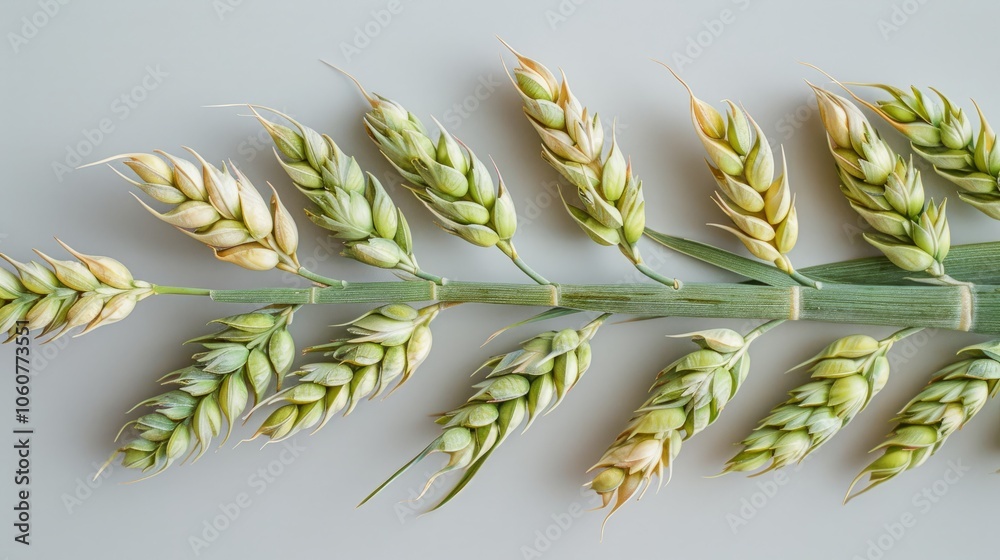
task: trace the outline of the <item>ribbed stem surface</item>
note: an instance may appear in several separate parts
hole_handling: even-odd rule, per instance
[[[796,319],[906,327],[913,326],[962,330],[986,334],[1000,334],[1000,286],[878,286],[847,284],[827,284],[821,289],[795,286],[779,287],[740,284],[690,283],[677,290],[654,284],[564,285],[511,284],[451,281],[442,286],[432,282],[412,281],[408,282],[361,282],[326,288],[273,288],[249,290],[211,290],[210,295],[215,301],[237,303],[330,304],[341,303],[381,303],[426,301],[487,303],[511,305],[565,307],[581,310],[629,314],[696,317],[775,319]]]

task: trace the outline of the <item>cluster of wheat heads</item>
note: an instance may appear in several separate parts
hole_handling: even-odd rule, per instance
[[[125,318],[140,300],[153,295],[202,296],[220,302],[260,304],[258,310],[215,319],[216,331],[188,341],[200,347],[189,365],[163,376],[164,391],[136,405],[144,411],[124,426],[111,460],[154,475],[187,458],[198,460],[220,435],[223,443],[237,422],[252,420],[258,427],[252,438],[280,441],[304,430],[318,431],[337,414],[349,414],[362,400],[393,393],[412,377],[431,351],[432,323],[445,309],[466,302],[550,307],[512,328],[585,311],[596,312],[577,327],[541,332],[485,361],[468,400],[438,417],[442,432],[365,500],[436,451],[448,461],[428,482],[456,470],[462,476],[435,508],[454,498],[510,434],[558,406],[589,369],[592,352],[602,352],[597,334],[614,314],[760,319],[762,324],[744,333],[720,327],[686,334],[698,347],[660,370],[645,402],[593,466],[589,486],[613,512],[654,483],[668,481],[683,443],[715,422],[751,373],[751,342],[790,320],[807,319],[897,326],[898,332],[880,340],[861,333],[834,340],[798,368],[810,375],[745,438],[723,472],[771,470],[799,462],[843,429],[886,386],[892,344],[927,327],[1000,334],[1000,273],[981,264],[1000,255],[1000,242],[951,247],[944,202],[928,201],[913,161],[892,151],[860,109],[848,99],[812,84],[846,202],[873,228],[864,238],[885,256],[797,269],[790,255],[800,233],[793,184],[783,157],[780,166],[762,129],[743,108],[729,101],[724,114],[689,91],[691,117],[717,189],[712,198],[730,225],[718,225],[735,236],[754,258],[648,229],[643,185],[612,130],[608,146],[601,119],[543,64],[511,50],[517,62],[508,71],[530,125],[540,137],[542,156],[569,183],[561,192],[569,217],[597,244],[616,247],[651,281],[612,287],[550,282],[521,259],[513,244],[518,222],[511,189],[467,146],[438,124],[433,131],[400,103],[360,88],[369,108],[358,121],[410,190],[445,231],[479,247],[496,247],[535,283],[451,282],[420,267],[407,219],[379,180],[327,136],[276,110],[246,105],[274,142],[274,153],[287,176],[281,190],[301,193],[310,203],[305,216],[343,245],[343,256],[399,275],[398,282],[348,282],[305,269],[298,260],[298,224],[273,186],[270,203],[233,163],[215,166],[190,149],[193,161],[161,152],[123,154],[97,163],[120,162],[134,177],[117,172],[162,209],[139,202],[156,217],[211,249],[217,258],[250,270],[280,270],[309,280],[312,287],[219,291],[139,282],[118,260],[80,253],[63,245],[77,260],[59,260],[38,252],[44,262],[21,262],[0,254],[14,270],[0,269],[0,331],[38,330],[54,339],[82,326],[78,335]],[[874,461],[855,479],[871,488],[923,463],[995,395],[1000,381],[1000,340],[960,349],[961,360],[943,367],[902,411]],[[1000,148],[984,117],[977,137],[963,111],[946,98],[879,85],[890,97],[875,104],[859,100],[911,140],[915,152],[960,189],[959,198],[997,219]],[[291,326],[294,315],[315,304],[373,302],[379,305],[345,325],[334,340],[304,348],[311,358],[298,365]],[[639,246],[652,242],[746,277],[746,282],[727,284],[684,283],[647,267]]]

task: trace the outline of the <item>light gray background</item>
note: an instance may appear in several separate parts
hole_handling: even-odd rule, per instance
[[[685,92],[651,57],[672,62],[705,100],[742,100],[771,138],[784,143],[803,230],[793,259],[801,266],[874,253],[858,238],[858,222],[841,196],[805,80],[828,82],[796,61],[810,61],[847,80],[939,85],[960,101],[975,95],[988,114],[1000,115],[990,60],[1000,8],[989,2],[663,2],[506,2],[504,7],[464,2],[404,3],[385,25],[373,23],[387,2],[221,2],[70,2],[46,18],[42,1],[2,4],[4,129],[0,137],[3,191],[0,250],[27,260],[33,247],[61,256],[51,236],[60,235],[82,251],[116,256],[140,278],[160,283],[217,287],[284,285],[283,275],[252,273],[214,261],[207,250],[146,215],[107,167],[73,171],[58,178],[53,168],[105,118],[114,126],[84,159],[192,145],[212,160],[231,159],[259,184],[273,181],[293,208],[302,204],[260,137],[260,127],[236,109],[201,108],[212,103],[256,102],[284,110],[333,137],[367,169],[384,177],[389,169],[359,126],[365,105],[352,84],[317,61],[324,58],[355,73],[369,88],[399,100],[424,119],[441,118],[482,157],[494,156],[523,213],[517,241],[524,258],[553,280],[581,282],[640,281],[617,252],[592,245],[552,201],[554,173],[538,158],[538,138],[522,116],[517,95],[503,77],[495,33],[548,65],[565,69],[579,98],[609,121],[617,117],[621,143],[645,183],[650,226],[734,248],[737,243],[703,223],[722,219],[708,199],[713,184],[689,121]],[[484,336],[534,310],[467,306],[446,312],[434,325],[435,350],[412,382],[386,402],[364,403],[347,419],[338,418],[316,436],[298,436],[294,454],[279,446],[233,445],[144,483],[125,485],[135,475],[118,467],[89,494],[83,486],[110,451],[128,407],[158,392],[155,378],[188,362],[185,339],[206,332],[205,322],[234,310],[221,304],[165,297],[144,301],[126,322],[44,349],[35,346],[32,546],[12,544],[13,483],[5,473],[0,503],[3,549],[11,558],[106,557],[182,558],[194,555],[190,540],[243,492],[252,503],[199,554],[205,558],[259,558],[275,555],[530,558],[527,546],[548,558],[647,557],[897,558],[978,557],[993,549],[1000,452],[997,442],[998,407],[991,406],[925,465],[844,508],[840,503],[849,482],[889,427],[888,420],[959,347],[983,338],[940,331],[917,348],[902,343],[891,383],[860,419],[787,478],[730,476],[710,480],[750,428],[804,376],[781,374],[835,337],[855,332],[883,335],[890,329],[813,324],[788,325],[755,344],[753,375],[717,424],[684,447],[670,486],[619,512],[598,546],[602,513],[566,516],[594,502],[579,490],[588,468],[627,420],[658,370],[692,346],[663,336],[710,326],[748,327],[740,321],[674,319],[608,326],[596,340],[592,370],[557,412],[539,421],[527,435],[512,437],[456,502],[419,520],[404,503],[437,463],[420,465],[361,510],[353,505],[439,432],[427,414],[453,407],[470,395],[468,374],[481,360],[550,325],[524,328],[479,349]],[[522,281],[520,274],[497,252],[476,249],[440,232],[396,183],[388,186],[410,218],[422,265],[450,278]],[[323,273],[351,279],[391,279],[388,275],[330,255],[315,242],[323,233],[302,218],[302,253]],[[350,319],[363,307],[303,310],[293,328],[300,347],[335,336],[326,325]],[[955,243],[995,239],[998,226],[965,206],[948,205]],[[662,272],[694,281],[729,277],[651,247],[644,249]],[[349,58],[343,50],[365,26],[376,36]],[[3,426],[12,425],[12,378],[4,383]],[[24,18],[45,22],[25,44],[10,37],[23,33]],[[969,468],[954,485],[943,482],[950,462]],[[894,537],[889,529],[909,512],[917,524]],[[925,177],[933,195],[953,194],[940,179]],[[1,371],[13,370],[13,348],[0,348]],[[12,471],[13,451],[5,444],[0,470]],[[282,472],[262,489],[254,472]],[[126,112],[121,95],[143,98]],[[928,508],[919,496],[927,488],[937,500]],[[712,24],[730,9],[732,24]],[[162,79],[142,82],[151,67]],[[475,108],[457,117],[455,103]]]

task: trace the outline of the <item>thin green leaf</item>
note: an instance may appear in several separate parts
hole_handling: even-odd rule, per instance
[[[800,284],[783,272],[771,265],[737,255],[728,251],[704,243],[667,235],[646,227],[645,233],[649,238],[671,249],[723,269],[731,271],[747,278],[773,286],[796,286]]]

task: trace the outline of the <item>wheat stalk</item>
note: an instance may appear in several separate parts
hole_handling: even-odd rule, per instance
[[[295,384],[258,403],[251,414],[262,406],[284,403],[266,418],[250,440],[263,435],[273,442],[288,438],[302,430],[316,426],[314,433],[323,427],[334,415],[343,410],[345,416],[351,413],[359,402],[366,397],[373,399],[395,383],[390,394],[405,383],[429,354],[432,341],[430,323],[447,304],[434,304],[418,310],[403,304],[391,304],[374,309],[351,322],[347,330],[355,336],[308,348],[305,352],[322,352],[334,361],[305,364],[291,374],[297,377]]]
[[[957,353],[967,358],[940,369],[923,390],[900,411],[895,420],[897,424],[886,441],[872,451],[882,450],[882,455],[866,467],[855,479],[848,490],[845,502],[927,461],[944,443],[951,434],[960,429],[982,409],[988,399],[995,396],[1000,386],[1000,339],[963,348]],[[850,491],[867,475],[869,484],[862,490],[852,496]]]
[[[279,388],[282,376],[290,369],[295,353],[294,342],[287,328],[299,306],[273,305],[253,312],[227,317],[213,321],[224,326],[224,330],[188,341],[204,346],[205,350],[194,355],[192,365],[173,371],[160,380],[165,384],[179,387],[144,401],[131,410],[144,406],[154,410],[123,426],[118,439],[129,429],[133,435],[112,454],[104,468],[120,454],[123,467],[161,473],[177,461],[192,456],[196,460],[207,451],[212,439],[220,434],[225,423],[227,432],[223,442],[227,439],[234,423],[243,413],[252,394],[255,403],[261,401],[267,392],[272,378],[276,378]]]
[[[35,251],[51,268],[35,261],[22,263],[0,252],[0,256],[16,269],[16,275],[0,267],[0,332],[12,332],[17,324],[23,322],[29,331],[41,329],[40,337],[56,332],[47,342],[55,340],[78,327],[84,327],[75,337],[87,333],[99,327],[120,321],[130,314],[138,302],[154,293],[153,286],[147,282],[134,280],[128,269],[118,261],[109,257],[86,255],[76,251],[57,239],[60,244],[81,262],[57,260],[39,251]]]
[[[602,497],[603,508],[615,502],[604,523],[634,495],[643,493],[650,487],[652,477],[657,477],[661,486],[669,481],[673,471],[674,460],[680,451],[682,443],[712,424],[742,385],[749,371],[750,359],[747,353],[751,342],[784,321],[771,321],[743,336],[731,329],[716,329],[694,332],[676,336],[690,336],[700,349],[685,355],[662,370],[658,375],[647,400],[636,412],[629,424],[590,471],[601,469],[587,485]]]
[[[516,53],[519,63],[512,76],[530,121],[542,137],[544,157],[578,189],[581,206],[567,205],[573,218],[598,242],[617,246],[646,275],[669,286],[549,284],[520,260],[511,242],[517,225],[511,197],[499,176],[497,188],[481,160],[445,130],[432,138],[418,119],[392,100],[364,92],[373,109],[365,116],[366,129],[418,197],[450,232],[478,245],[498,247],[540,285],[445,281],[418,269],[405,219],[380,185],[328,138],[288,118],[289,126],[270,121],[250,107],[275,142],[280,164],[299,189],[321,209],[310,217],[345,242],[347,257],[422,278],[404,282],[341,282],[304,270],[297,261],[298,232],[277,194],[268,206],[246,177],[229,164],[216,169],[196,154],[197,164],[162,153],[117,155],[139,178],[131,183],[171,209],[151,212],[212,248],[220,258],[254,270],[282,269],[316,281],[319,287],[225,290],[164,286],[136,281],[118,261],[74,253],[79,262],[56,260],[39,253],[50,267],[7,259],[18,273],[0,269],[0,327],[20,334],[25,326],[59,336],[84,325],[84,332],[125,317],[139,299],[154,294],[198,295],[218,302],[270,304],[259,310],[219,319],[221,331],[191,340],[203,346],[191,364],[162,378],[174,388],[139,404],[151,410],[123,427],[124,441],[108,460],[156,474],[187,457],[197,458],[255,402],[249,413],[277,404],[252,437],[278,441],[310,428],[320,429],[337,413],[349,414],[362,399],[402,385],[426,357],[431,345],[430,323],[443,308],[462,302],[543,306],[551,309],[519,324],[579,311],[597,311],[600,316],[582,328],[543,333],[484,363],[489,372],[468,402],[438,418],[443,432],[364,501],[435,451],[448,455],[448,464],[429,479],[424,492],[443,474],[461,470],[462,476],[435,508],[455,498],[515,428],[556,407],[590,366],[591,338],[611,314],[771,319],[745,336],[724,328],[690,334],[701,347],[661,371],[648,399],[597,464],[590,485],[613,512],[671,470],[682,442],[710,426],[744,383],[749,367],[748,347],[755,338],[787,319],[907,326],[885,341],[856,335],[837,341],[808,362],[814,378],[770,413],[725,471],[777,468],[805,457],[847,424],[881,388],[887,375],[886,353],[893,342],[921,328],[936,327],[990,334],[1000,333],[1000,279],[983,263],[996,256],[998,244],[963,249],[952,272],[979,285],[946,277],[942,262],[951,246],[943,205],[926,204],[919,174],[881,140],[857,108],[847,100],[814,87],[846,196],[878,233],[866,237],[904,272],[879,259],[804,270],[830,283],[822,290],[794,269],[788,256],[797,235],[797,222],[785,172],[776,178],[774,158],[758,125],[732,102],[727,118],[691,94],[692,116],[721,191],[716,200],[735,225],[731,230],[762,262],[646,229],[642,188],[613,135],[606,156],[601,122],[543,65]],[[871,488],[923,462],[980,409],[1000,385],[1000,340],[962,349],[965,359],[945,368],[902,412],[881,456],[861,473]],[[948,106],[940,118],[926,102],[900,98],[881,109],[903,123],[914,110],[910,139],[961,153],[934,152],[994,178],[995,138],[985,122],[977,143],[961,113]],[[295,346],[287,327],[301,305],[376,301],[380,306],[347,325],[349,336],[307,349],[328,358],[298,367],[293,386],[280,387],[292,364]],[[639,256],[638,241],[644,235],[748,278],[745,283],[680,283],[652,272]],[[934,286],[905,285],[910,270],[933,274]],[[419,310],[408,303],[432,302]]]
[[[908,271],[925,271],[945,282],[950,281],[945,274],[943,261],[950,247],[950,234],[943,201],[939,207],[932,199],[925,205],[925,197],[919,171],[891,150],[856,106],[846,99],[810,84],[816,96],[831,151],[836,162],[842,183],[841,189],[853,207],[878,233],[864,233],[866,240],[885,254],[894,264]]]
[[[360,502],[364,504],[410,468],[435,451],[449,456],[448,464],[430,477],[417,499],[424,495],[438,477],[453,471],[464,471],[460,480],[432,510],[439,508],[456,496],[470,481],[489,457],[526,418],[525,432],[540,414],[549,412],[558,406],[587,370],[591,360],[590,341],[610,314],[603,314],[578,330],[567,329],[542,333],[522,343],[521,349],[492,357],[481,366],[490,370],[485,380],[475,385],[478,390],[464,405],[440,416],[436,422],[442,425],[443,433]]]
[[[904,329],[880,341],[866,335],[852,335],[834,341],[814,357],[792,369],[808,366],[813,380],[790,391],[790,399],[772,409],[770,413],[749,436],[741,442],[742,448],[725,466],[724,472],[753,471],[768,464],[762,473],[801,461],[844,428],[871,400],[886,384],[889,374],[889,362],[886,355],[894,343],[922,329]]]
[[[773,176],[776,168],[771,148],[762,130],[746,112],[727,99],[728,111],[726,119],[712,106],[696,97],[689,85],[668,66],[663,65],[686,89],[690,98],[690,111],[695,130],[709,156],[708,166],[721,192],[716,192],[713,200],[737,227],[709,224],[725,230],[737,237],[754,256],[772,263],[804,285],[817,287],[817,283],[796,272],[788,255],[797,242],[799,228],[794,198],[790,192],[787,174],[787,163],[782,151],[782,169],[778,177]]]
[[[914,86],[909,93],[901,89],[882,84],[857,84],[878,88],[886,92],[890,98],[874,105],[851,94],[861,103],[870,108],[894,128],[910,140],[913,151],[932,164],[937,173],[960,188],[959,198],[994,219],[1000,220],[1000,149],[996,134],[986,119],[978,105],[974,103],[980,120],[979,134],[974,137],[972,125],[965,112],[942,93],[933,89],[941,104]]]
[[[645,204],[641,182],[633,174],[631,164],[623,155],[613,131],[611,147],[603,160],[604,130],[598,115],[590,113],[572,93],[564,73],[560,83],[550,70],[539,62],[522,55],[501,40],[517,59],[520,65],[512,71],[505,69],[523,101],[523,110],[542,141],[542,157],[576,188],[581,207],[575,206],[562,199],[569,214],[590,238],[601,245],[616,246],[642,273],[655,280],[679,290],[681,284],[678,280],[665,277],[653,271],[644,263],[637,244],[645,229]]]
[[[232,163],[219,169],[208,163],[195,151],[187,149],[198,161],[201,168],[189,161],[158,151],[154,154],[136,153],[118,155],[90,164],[95,165],[123,159],[125,163],[141,181],[130,180],[114,168],[115,172],[155,200],[173,206],[168,212],[160,213],[135,197],[150,213],[212,249],[218,259],[252,270],[268,270],[276,268],[298,274],[301,268],[295,255],[299,239],[296,224],[274,190],[269,206],[250,182]]]

